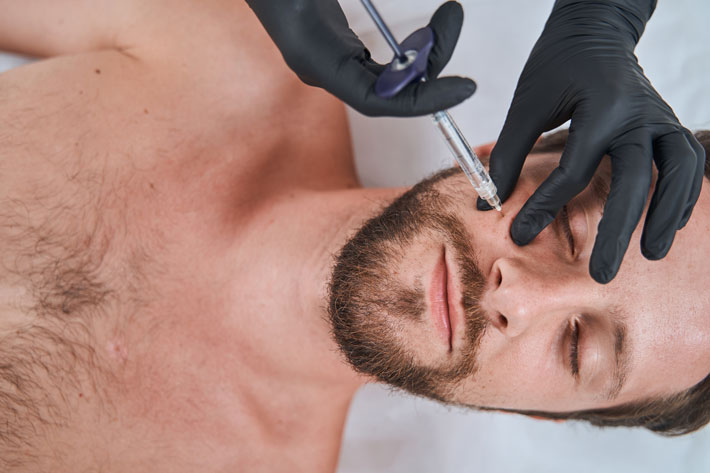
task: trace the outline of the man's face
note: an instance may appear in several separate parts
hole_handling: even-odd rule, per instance
[[[710,296],[707,289],[707,233],[710,228],[710,201],[705,187],[689,225],[679,233],[667,258],[653,262],[644,259],[639,250],[641,226],[636,230],[618,276],[608,285],[599,285],[588,275],[588,264],[610,179],[608,163],[604,162],[591,185],[567,205],[554,222],[526,247],[517,247],[509,237],[510,224],[521,206],[559,161],[559,154],[536,154],[527,160],[514,194],[504,203],[504,213],[476,211],[473,189],[461,173],[446,173],[406,194],[368,224],[345,247],[332,276],[330,310],[336,338],[355,368],[396,386],[452,403],[510,409],[562,412],[600,408],[681,392],[703,379],[710,369]]]

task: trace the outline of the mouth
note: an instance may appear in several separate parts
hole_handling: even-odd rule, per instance
[[[451,258],[454,254],[445,254],[444,258],[447,271],[447,296],[448,314],[450,330],[450,351],[453,351],[455,341],[457,333],[457,327],[460,320],[463,324],[463,313],[462,290],[457,282],[456,261]]]
[[[433,271],[432,279],[429,293],[430,299],[430,312],[433,325],[440,339],[447,347],[450,353],[452,350],[452,331],[450,313],[450,297],[448,287],[449,287],[450,277],[446,261],[446,252],[444,247]]]

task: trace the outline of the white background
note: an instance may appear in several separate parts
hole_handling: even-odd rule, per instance
[[[686,437],[668,439],[636,429],[597,429],[584,424],[537,421],[514,415],[479,413],[446,408],[438,404],[389,391],[372,384],[359,392],[349,414],[338,473],[368,472],[445,473],[589,472],[710,473],[710,427]],[[497,139],[521,69],[551,9],[553,0],[462,0],[466,15],[463,32],[455,54],[444,73],[471,76],[480,86],[474,97],[452,111],[472,145]],[[636,52],[653,84],[689,129],[710,128],[710,0],[661,0]],[[349,110],[358,172],[366,186],[411,185],[430,173],[452,163],[429,119],[367,118]],[[374,0],[399,39],[425,24],[440,2],[431,0]],[[391,54],[357,0],[341,0],[353,28],[379,60],[388,61]],[[23,61],[0,53],[0,71]]]

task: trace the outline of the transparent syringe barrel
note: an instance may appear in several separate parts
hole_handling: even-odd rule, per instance
[[[432,115],[434,121],[444,137],[447,145],[455,156],[457,161],[479,195],[485,200],[493,199],[496,195],[497,189],[484,167],[447,111],[440,111]]]

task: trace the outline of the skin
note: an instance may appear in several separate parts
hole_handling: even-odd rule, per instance
[[[559,154],[542,154],[528,160],[524,168],[524,177],[504,207],[503,216],[494,212],[477,212],[467,205],[460,205],[457,210],[472,236],[471,244],[477,252],[478,266],[486,280],[479,305],[489,318],[489,325],[482,339],[477,358],[480,369],[476,375],[457,385],[451,401],[470,405],[558,412],[606,407],[632,401],[679,392],[697,383],[707,375],[710,364],[710,299],[707,294],[703,259],[708,250],[703,234],[710,228],[710,206],[706,183],[692,221],[679,233],[668,257],[659,261],[647,261],[639,252],[629,251],[617,279],[606,285],[596,284],[587,274],[590,255],[604,204],[589,187],[569,205],[569,219],[574,241],[573,254],[560,222],[560,217],[531,244],[520,248],[510,240],[509,229],[513,218],[527,198],[554,167],[559,158]],[[628,372],[623,388],[613,400],[606,396],[612,387],[615,368],[613,320],[625,321]],[[580,316],[583,321],[579,344],[579,377],[572,376],[569,361],[569,323]],[[432,336],[429,343],[422,343],[422,351],[456,358],[456,342],[462,343],[463,331],[459,329],[454,335],[454,352],[446,355],[448,347]],[[466,191],[467,183],[458,177],[441,184],[439,189],[452,195]],[[432,250],[416,259],[416,266],[433,268],[438,256],[438,244]],[[640,226],[632,236],[631,245],[639,247],[642,230]],[[456,262],[451,260],[449,270],[456,275]],[[415,264],[410,267],[402,272],[416,274]],[[454,277],[453,294],[461,294]],[[458,302],[458,317],[463,312]]]
[[[10,239],[3,226],[4,264],[44,265],[41,255],[18,248],[37,248],[40,228],[59,242],[98,262],[91,276],[117,295],[98,312],[78,314],[92,336],[81,341],[96,352],[95,366],[110,377],[92,374],[49,393],[57,398],[67,421],[32,440],[38,463],[26,471],[214,471],[334,471],[348,406],[357,388],[369,381],[341,360],[325,314],[326,290],[334,256],[359,226],[404,191],[400,189],[362,189],[357,184],[343,106],[324,92],[302,85],[293,75],[243,2],[185,0],[74,5],[71,10],[55,1],[36,9],[11,1],[1,2],[0,47],[51,58],[0,75],[1,196],[4,212],[25,216],[22,238]],[[457,211],[472,234],[481,269],[489,278],[480,304],[493,319],[499,312],[507,317],[509,330],[487,330],[479,353],[480,373],[460,386],[453,401],[496,406],[563,410],[601,404],[594,389],[574,391],[573,380],[550,353],[552,332],[579,310],[604,311],[612,302],[629,306],[635,359],[627,387],[616,402],[691,386],[706,374],[710,359],[707,283],[701,257],[709,253],[710,204],[706,185],[694,215],[665,260],[650,263],[631,250],[614,283],[599,287],[588,277],[586,262],[593,239],[593,224],[579,259],[573,262],[549,229],[529,246],[517,248],[507,236],[511,219],[556,157],[530,161],[515,193],[505,205],[505,216],[475,211],[474,197],[460,177],[441,184],[447,189],[467,188]],[[2,272],[0,332],[8,336],[22,324],[42,322],[18,308],[35,304],[27,276]],[[405,281],[429,281],[440,241],[417,240],[399,270]],[[411,343],[421,358],[445,360],[444,346],[424,328]],[[584,345],[583,375],[590,371],[595,348]]]

